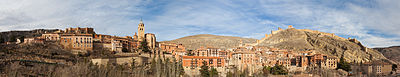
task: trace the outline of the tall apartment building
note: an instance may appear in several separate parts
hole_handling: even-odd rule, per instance
[[[78,50],[85,50],[89,51],[93,50],[93,39],[92,34],[61,34],[60,37],[61,35],[60,44],[65,48],[63,49]]]
[[[216,68],[219,67],[224,67],[225,63],[225,60],[222,58],[218,57],[214,57],[198,56],[182,56],[182,66],[185,68],[190,68],[194,69],[195,68],[199,68],[203,65],[203,61],[205,61],[207,66]]]

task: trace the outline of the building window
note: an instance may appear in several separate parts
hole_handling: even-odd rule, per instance
[[[209,59],[209,63],[210,65],[213,64],[213,59]]]

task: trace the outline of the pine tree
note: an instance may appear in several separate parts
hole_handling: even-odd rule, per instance
[[[337,69],[342,69],[346,71],[351,71],[351,67],[349,63],[344,60],[343,55],[342,55],[338,64],[336,65],[338,66]]]
[[[179,73],[179,75],[183,76],[185,73],[183,65],[182,67],[182,62],[179,62],[179,67],[178,65],[179,69],[178,67]]]
[[[208,68],[209,69],[208,65],[207,67],[207,62],[205,61],[202,62],[203,65],[202,65],[200,70],[199,70],[201,74],[202,77],[209,77],[210,76]]]
[[[210,72],[209,70],[210,77],[218,77],[218,72],[215,68],[211,68]]]
[[[140,48],[143,52],[147,53],[151,53],[149,47],[148,48],[148,43],[145,41],[141,41],[141,45]],[[145,40],[144,38],[143,40]]]

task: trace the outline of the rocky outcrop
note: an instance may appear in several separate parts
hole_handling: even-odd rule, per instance
[[[387,58],[397,63],[400,63],[400,55],[399,57],[400,53],[400,46],[390,46],[392,47],[377,48],[372,48],[375,50],[379,51],[381,53]]]
[[[232,48],[240,45],[240,40],[244,41],[242,42],[245,43],[255,43],[256,41],[256,39],[246,38],[237,37],[227,36],[222,36],[206,34],[199,34],[201,35],[197,35],[189,36],[177,39],[169,41],[163,41],[161,42],[172,43],[183,44],[186,48],[187,49],[193,50],[201,47],[202,46],[207,47],[205,46],[209,46],[219,48]]]
[[[274,47],[284,49],[289,49],[297,51],[311,50],[315,50],[318,51],[317,53],[327,54],[328,55],[341,57],[343,55],[346,60],[350,62],[356,61],[357,62],[363,61],[364,62],[371,61],[371,59],[374,60],[386,59],[382,54],[375,50],[368,48],[364,47],[360,42],[354,39],[345,39],[330,33],[319,32],[319,31],[306,30],[290,28],[291,29],[279,30],[279,32],[274,32],[268,37],[256,46],[263,46]]]

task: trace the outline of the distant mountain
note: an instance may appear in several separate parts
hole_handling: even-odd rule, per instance
[[[12,31],[0,32],[0,43],[11,41],[11,42],[15,42],[17,40],[15,39],[21,38],[22,41],[24,39],[22,38],[29,37],[34,37],[41,36],[41,34],[48,32],[54,32],[59,30],[57,29],[35,29],[37,30],[23,31]]]
[[[228,36],[223,36],[207,34],[200,34],[198,35],[188,36],[173,40],[169,41],[163,41],[161,42],[173,43],[182,44],[188,49],[193,50],[201,47],[202,46],[206,47],[208,46],[220,48],[232,48],[240,45],[240,40],[244,41],[242,42],[245,43],[255,43],[257,39],[247,38],[236,37]]]
[[[320,53],[325,54],[333,56],[341,57],[344,52],[344,58],[348,61],[364,61],[362,62],[370,61],[370,55],[375,60],[386,59],[382,54],[375,50],[368,48],[367,48],[360,43],[360,42],[355,39],[346,39],[335,35],[331,33],[327,33],[316,31],[305,29],[298,29],[290,28],[288,29],[280,29],[276,31],[272,31],[272,34],[266,35],[266,37],[260,40],[261,41],[255,45],[259,46],[263,46],[274,47],[283,49],[302,50],[314,50],[321,51],[317,53]]]
[[[400,46],[390,46],[392,47],[377,48],[372,48],[380,52],[387,58],[398,63],[400,62],[400,55],[399,57],[400,53]]]

